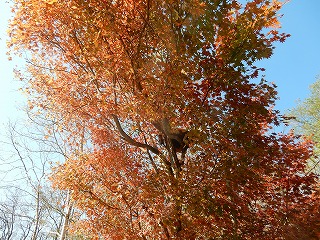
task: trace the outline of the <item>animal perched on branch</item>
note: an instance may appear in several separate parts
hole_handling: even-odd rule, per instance
[[[183,129],[172,130],[168,120],[169,119],[165,118],[161,120],[153,123],[156,129],[160,131],[159,139],[159,143],[170,149],[171,147],[174,154],[179,153],[181,153],[181,159],[183,160],[185,156],[187,150],[189,146],[188,145],[185,140],[186,135],[188,132],[187,130]]]

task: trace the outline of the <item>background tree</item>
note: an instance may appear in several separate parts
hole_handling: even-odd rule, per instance
[[[50,121],[43,122],[40,115],[32,115],[29,111],[29,121],[20,121],[15,124],[8,125],[8,142],[2,142],[6,147],[7,153],[1,152],[1,173],[5,176],[2,180],[1,187],[5,189],[1,191],[0,213],[1,223],[2,239],[6,240],[13,239],[52,239],[61,240],[78,238],[71,238],[67,232],[68,222],[74,218],[74,212],[70,198],[70,194],[66,191],[62,191],[52,188],[48,182],[48,175],[50,167],[52,161],[57,161],[61,156],[66,157],[68,152],[67,148],[60,141],[61,138],[58,133],[49,136],[45,135],[48,130],[54,128],[54,124]],[[11,153],[7,152],[9,148],[13,149]]]
[[[294,129],[296,133],[305,135],[311,138],[314,142],[314,154],[308,161],[307,165],[306,172],[314,172],[318,177],[320,174],[320,163],[319,156],[320,150],[319,146],[320,134],[318,130],[320,125],[320,117],[319,113],[320,105],[320,80],[318,80],[310,86],[310,95],[304,101],[300,101],[295,108],[292,109],[289,113],[290,124]],[[313,223],[319,227],[320,227],[320,211],[316,210],[311,214],[305,216],[309,223]],[[301,239],[309,237],[302,234],[308,229],[308,225],[298,224],[298,232],[293,233],[290,239],[297,239],[297,234]],[[315,195],[313,200],[318,209],[320,209],[319,202],[319,195]],[[302,227],[304,230],[300,231]],[[319,192],[319,186],[318,189]]]
[[[32,222],[28,214],[28,211],[25,204],[22,200],[26,192],[19,191],[11,192],[12,189],[8,189],[4,190],[2,188],[2,195],[0,205],[0,219],[1,239],[8,240],[17,238],[22,239],[28,239],[32,230],[31,226]]]
[[[273,109],[276,96],[275,87],[262,79],[259,84],[253,81],[263,69],[256,68],[255,61],[271,57],[274,41],[284,41],[287,35],[278,32],[278,12],[281,7],[280,1],[254,0],[242,4],[234,0],[201,1],[197,0],[137,0],[105,1],[15,0],[13,11],[15,15],[11,23],[9,47],[17,54],[24,54],[28,57],[27,72],[17,72],[17,77],[26,83],[25,92],[30,95],[29,108],[54,121],[58,131],[65,134],[64,142],[75,149],[86,141],[88,148],[80,148],[53,169],[52,181],[56,187],[69,190],[75,206],[86,212],[86,217],[76,222],[69,230],[94,239],[211,239],[289,239],[288,231],[298,231],[296,220],[305,223],[305,214],[316,211],[312,200],[317,193],[314,187],[317,178],[311,173],[305,173],[306,162],[311,155],[312,145],[307,141],[300,141],[292,133],[280,135],[271,132],[272,126],[280,123],[277,111]],[[316,222],[311,223],[307,233],[309,239],[317,239]]]
[[[311,92],[309,97],[308,97],[303,101],[298,103],[296,107],[290,111],[290,114],[293,118],[291,124],[297,133],[303,134],[311,137],[311,139],[315,142],[314,157],[310,159],[309,166],[309,170],[315,172],[319,177],[320,173],[320,162],[319,158],[320,148],[320,133],[319,129],[320,125],[320,111],[319,113],[320,105],[320,80],[318,80],[313,84],[312,84],[310,88]]]

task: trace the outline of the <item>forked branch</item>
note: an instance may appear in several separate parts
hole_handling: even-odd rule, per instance
[[[134,146],[146,149],[152,152],[157,155],[161,154],[160,153],[158,149],[147,144],[141,143],[135,140],[128,135],[123,129],[117,116],[113,114],[112,115],[112,116],[119,132],[124,139],[126,141],[132,145],[134,145]]]

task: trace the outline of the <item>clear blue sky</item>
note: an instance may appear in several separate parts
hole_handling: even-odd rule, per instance
[[[303,100],[309,93],[309,85],[316,81],[316,79],[320,73],[320,14],[320,0],[292,0],[283,7],[282,12],[284,15],[281,20],[282,26],[282,30],[292,35],[284,44],[278,44],[274,55],[268,60],[263,62],[266,72],[266,80],[274,82],[278,85],[278,90],[280,99],[277,103],[276,107],[282,111],[284,111],[295,106],[298,99]]]
[[[260,64],[266,68],[266,79],[277,84],[280,99],[277,103],[276,108],[284,111],[295,106],[297,99],[303,99],[307,96],[309,91],[308,87],[315,81],[318,74],[320,74],[320,61],[318,60],[320,55],[320,16],[319,12],[320,8],[320,0],[293,0],[284,6],[282,12],[285,16],[281,19],[283,31],[292,35],[284,44],[279,44],[273,56]],[[26,100],[17,92],[18,86],[16,82],[14,82],[12,73],[13,63],[7,61],[6,51],[5,47],[7,20],[10,15],[10,10],[4,0],[0,0],[0,64],[0,77],[1,81],[0,94],[0,126],[11,118],[15,118],[18,112],[15,106]]]

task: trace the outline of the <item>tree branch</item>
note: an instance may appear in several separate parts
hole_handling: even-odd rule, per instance
[[[160,153],[158,149],[147,144],[145,144],[138,142],[132,138],[125,132],[121,126],[121,125],[117,116],[113,114],[112,115],[112,116],[117,127],[117,128],[121,135],[124,139],[126,141],[132,145],[133,145],[137,147],[144,148],[152,152],[157,155],[161,154]]]

